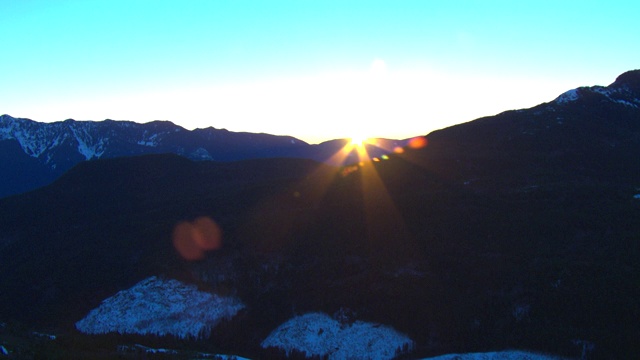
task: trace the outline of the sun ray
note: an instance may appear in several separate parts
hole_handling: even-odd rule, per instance
[[[385,162],[379,159],[372,159],[367,150],[367,140],[362,146],[347,139],[341,148],[326,161],[317,165],[308,175],[279,195],[278,201],[297,203],[299,207],[296,211],[311,214],[321,208],[325,198],[336,196],[338,191],[346,186],[351,191],[339,196],[349,196],[345,200],[347,204],[359,204],[365,233],[358,233],[359,240],[354,238],[355,242],[366,240],[363,244],[365,252],[374,261],[382,263],[388,258],[398,258],[394,254],[402,256],[415,253],[412,249],[413,240],[401,212],[397,207],[393,198],[387,189],[383,179],[378,171],[384,168]],[[295,223],[281,223],[282,228],[277,230],[262,246],[267,249],[278,248],[286,245],[293,238],[285,236]],[[265,208],[258,208],[255,213],[262,213]],[[327,161],[342,166],[327,165]],[[350,197],[361,198],[360,202]],[[340,183],[338,187],[334,187],[335,183]],[[266,206],[273,206],[269,201]]]

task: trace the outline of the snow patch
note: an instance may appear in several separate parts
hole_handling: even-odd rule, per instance
[[[600,86],[594,86],[581,89],[602,95],[611,101],[623,105],[636,108],[640,107],[640,100],[633,98],[629,98],[630,94],[627,89],[618,89]],[[565,104],[576,100],[580,98],[579,90],[582,88],[577,88],[568,91],[560,95],[554,100],[558,104]]]
[[[234,298],[217,296],[217,295],[197,290],[196,286],[188,285],[176,280],[159,278],[154,276],[140,282],[128,290],[124,290],[103,301],[99,307],[90,311],[86,317],[76,323],[76,328],[83,333],[92,334],[103,334],[112,332],[133,334],[172,335],[182,338],[195,338],[208,336],[213,328],[223,319],[229,319],[245,307],[240,301]]]
[[[330,359],[391,359],[399,355],[401,350],[408,351],[414,348],[413,340],[389,327],[376,324],[357,321],[351,324],[343,324],[323,313],[310,313],[293,318],[283,324],[273,331],[260,345],[264,348],[274,347],[285,351],[288,355],[294,350],[303,352],[308,356],[326,356]]]
[[[48,334],[37,332],[32,332],[32,335],[39,338],[42,338],[50,340],[56,340],[57,336],[56,335]]]
[[[605,96],[611,101],[627,106],[637,108],[640,103],[637,99],[633,98],[628,101],[624,99],[620,98],[621,97],[629,96],[629,90],[625,88],[614,89],[607,87],[595,86],[590,89],[595,92]]]
[[[564,358],[538,354],[524,351],[510,350],[505,351],[495,352],[478,353],[456,354],[450,354],[427,358],[422,360],[560,360]]]
[[[35,126],[33,122],[29,121],[19,121],[9,116],[3,116],[0,120],[0,140],[14,139],[18,142],[25,153],[32,157],[39,157],[43,152],[49,148],[48,133],[42,129]]]
[[[186,358],[187,354],[192,356],[189,358],[200,359],[230,360],[251,360],[246,358],[234,355],[205,353],[201,352],[195,353],[190,352],[188,353],[179,350],[160,348],[153,348],[138,344],[133,345],[118,345],[117,348],[118,353],[124,355],[139,355],[138,357],[146,357],[141,354],[160,354],[173,355],[168,358]]]
[[[601,86],[594,86],[590,88],[592,91],[600,94],[605,96],[609,98],[615,91],[612,90],[608,88]]]
[[[144,346],[139,344],[136,344],[132,346],[126,345],[121,345],[117,347],[118,352],[122,354],[131,353],[137,353],[158,354],[164,354],[177,355],[180,353],[176,350],[160,348],[152,348]]]
[[[638,105],[635,104],[631,102],[621,99],[616,99],[615,102],[622,104],[626,106],[628,106],[638,108]]]
[[[205,149],[201,147],[200,147],[190,154],[189,158],[191,159],[200,160],[211,160],[213,159],[209,152]]]
[[[250,360],[250,359],[235,355],[217,354],[212,357],[216,360]]]
[[[568,103],[577,100],[579,97],[578,89],[573,89],[567,91],[556,98],[555,101],[556,103],[561,104]]]
[[[3,126],[1,127],[0,128],[0,140],[2,140],[11,139],[12,138],[11,134],[12,128],[8,126]]]
[[[152,133],[150,136],[149,133],[146,129],[142,135],[142,139],[136,142],[139,145],[150,147],[155,147],[159,145],[158,133]]]
[[[106,140],[102,138],[97,141],[92,143],[92,138],[86,129],[79,130],[74,126],[70,126],[70,129],[78,143],[78,152],[84,156],[87,161],[93,158],[98,158],[102,156],[104,152],[104,144]]]

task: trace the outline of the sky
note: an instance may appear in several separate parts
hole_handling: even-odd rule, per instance
[[[639,23],[640,1],[547,1],[441,0],[402,1],[298,0],[294,1],[198,0],[0,0],[0,113],[45,122],[68,120],[130,120],[142,123],[154,120],[168,120],[189,129],[210,127],[293,136],[311,143],[346,137],[406,138],[504,111],[531,107],[551,100],[567,90],[580,86],[609,85],[622,72],[640,68]]]

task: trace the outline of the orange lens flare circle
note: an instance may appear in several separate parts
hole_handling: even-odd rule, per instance
[[[218,224],[208,217],[203,216],[196,219],[192,222],[185,221],[177,224],[174,229],[172,239],[174,247],[179,254],[186,260],[190,261],[203,259],[207,251],[216,250],[222,246],[222,231]]]
[[[415,137],[409,140],[408,145],[409,148],[414,149],[418,149],[423,148],[427,146],[428,142],[426,137],[421,136],[419,137]]]

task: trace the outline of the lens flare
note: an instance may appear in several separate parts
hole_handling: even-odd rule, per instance
[[[177,252],[186,260],[190,261],[203,259],[207,251],[215,250],[222,246],[222,231],[215,221],[205,216],[196,218],[193,222],[185,221],[177,224],[174,229],[173,234],[173,244]]]
[[[427,138],[423,136],[418,136],[420,137],[415,137],[408,141],[408,147],[414,149],[418,149],[423,148],[427,146]]]

